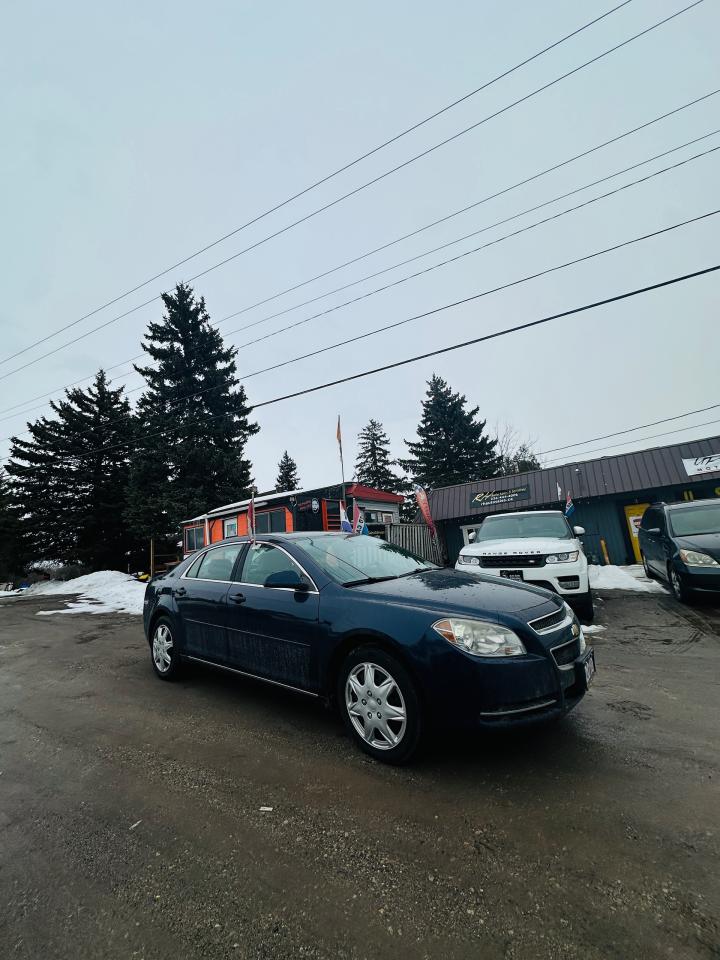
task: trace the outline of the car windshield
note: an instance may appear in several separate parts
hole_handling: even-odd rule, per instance
[[[295,541],[331,578],[345,586],[401,577],[421,570],[438,569],[435,565],[398,546],[371,536],[363,535],[328,535],[324,536],[299,538]]]
[[[481,526],[477,538],[477,542],[504,539],[531,538],[572,539],[572,533],[565,518],[561,515],[551,514],[535,514],[529,513],[524,515],[488,517]]]
[[[669,512],[670,526],[674,536],[689,536],[708,533],[720,533],[720,503],[684,508]]]

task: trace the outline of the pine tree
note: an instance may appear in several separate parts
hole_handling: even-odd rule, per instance
[[[371,419],[367,425],[360,431],[358,438],[358,453],[355,469],[355,475],[358,482],[377,489],[393,492],[397,492],[400,481],[399,477],[391,469],[394,462],[391,458],[389,450],[389,440],[381,422]]]
[[[20,518],[14,503],[11,486],[6,474],[0,470],[0,581],[7,581],[19,575],[22,571],[24,564],[24,557],[22,529]]]
[[[56,559],[66,562],[79,562],[97,569],[112,567],[125,568],[125,554],[133,545],[122,518],[128,492],[129,465],[133,444],[134,426],[124,388],[112,389],[102,369],[89,389],[68,389],[65,400],[51,402],[54,418],[43,417],[29,424],[30,439],[14,438],[7,472],[12,477],[15,502],[22,519],[30,559]]]
[[[252,486],[251,463],[244,456],[246,441],[260,429],[250,421],[245,391],[235,376],[237,348],[225,348],[221,335],[211,326],[203,297],[196,301],[192,288],[180,283],[172,294],[163,294],[165,313],[162,322],[150,322],[143,347],[153,365],[134,367],[148,383],[135,411],[139,424],[139,449],[133,461],[130,504],[126,518],[139,537],[176,536],[180,522],[227,502],[243,499]]]
[[[416,442],[406,441],[411,457],[399,462],[413,481],[427,488],[432,488],[496,476],[501,466],[495,450],[496,442],[485,433],[486,421],[477,419],[479,408],[466,409],[467,399],[458,393],[453,393],[447,383],[436,374],[428,383],[427,399],[422,402],[422,416],[417,432],[419,438]]]
[[[278,473],[275,488],[276,492],[282,492],[295,490],[300,488],[301,482],[297,473],[297,465],[293,458],[289,456],[286,449],[278,465]]]

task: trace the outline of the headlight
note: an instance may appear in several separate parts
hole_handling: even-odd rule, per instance
[[[572,636],[578,640],[580,655],[584,653],[586,649],[586,642],[583,630],[572,608],[566,603],[564,603],[565,608],[568,615],[572,620]]]
[[[715,559],[705,553],[681,549],[679,555],[683,562],[690,566],[700,566],[705,567],[720,566]]]
[[[572,552],[550,554],[546,556],[546,562],[549,563],[574,562],[578,559],[579,551],[574,551]]]
[[[460,554],[459,558],[459,562],[462,564],[479,565],[480,561],[478,557],[465,555]]]
[[[440,620],[433,624],[433,629],[451,643],[476,656],[483,657],[505,657],[522,655],[526,653],[525,647],[520,639],[513,631],[495,623],[470,619],[449,618]]]

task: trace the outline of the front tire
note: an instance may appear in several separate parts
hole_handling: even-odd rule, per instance
[[[594,605],[591,591],[588,587],[588,591],[574,601],[574,605],[575,611],[579,619],[589,624],[593,622],[594,618]]]
[[[645,575],[648,579],[652,579],[652,573],[650,569],[645,556],[644,553],[641,553],[641,559],[644,572]]]
[[[672,564],[668,564],[668,580],[672,594],[679,603],[688,604],[691,602],[691,593],[685,585],[681,576]]]
[[[342,665],[338,677],[337,700],[345,724],[351,736],[362,750],[377,760],[392,764],[402,764],[409,760],[417,748],[421,732],[421,713],[419,700],[414,684],[404,666],[396,659],[378,647],[364,646],[352,651]]]
[[[169,618],[162,616],[154,623],[150,645],[151,662],[155,673],[161,680],[170,681],[176,679],[180,672],[181,665],[179,652],[175,640],[173,623]]]

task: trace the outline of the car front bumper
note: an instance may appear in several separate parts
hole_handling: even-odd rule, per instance
[[[678,559],[675,564],[676,568],[681,574],[684,584],[688,588],[693,590],[708,591],[716,591],[720,592],[720,568],[716,567],[708,567],[688,566]]]
[[[572,563],[547,564],[542,567],[514,567],[510,564],[502,569],[483,567],[457,562],[455,566],[456,570],[477,575],[487,575],[505,579],[513,578],[503,577],[504,573],[522,573],[522,582],[548,589],[564,597],[571,598],[588,592],[589,586],[587,564],[578,562]]]

